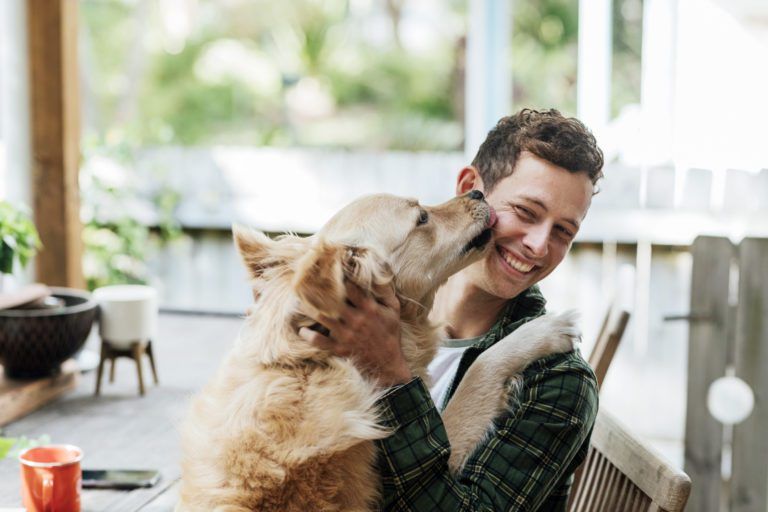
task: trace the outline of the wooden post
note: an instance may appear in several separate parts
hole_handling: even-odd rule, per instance
[[[736,324],[736,348],[734,361],[736,376],[744,380],[752,389],[755,395],[755,405],[752,414],[742,423],[734,427],[730,511],[735,512],[765,512],[768,508],[768,466],[765,459],[768,454],[768,437],[765,430],[768,425],[768,359],[768,239],[747,238],[740,244],[739,303]]]
[[[37,280],[46,284],[84,288],[82,268],[82,249],[78,176],[79,166],[79,87],[77,57],[77,28],[78,0],[28,0],[28,26],[30,81],[33,209],[35,213],[35,220],[43,245],[36,259]]]
[[[733,256],[733,246],[727,238],[697,237],[692,248],[693,259],[688,360],[688,393],[685,438],[685,471],[691,478],[693,485],[688,509],[699,512],[719,512],[721,483],[721,457],[723,432],[722,425],[708,413],[707,405],[707,395],[710,384],[718,378],[724,376],[728,357],[728,327],[729,311],[728,296],[731,260]]]

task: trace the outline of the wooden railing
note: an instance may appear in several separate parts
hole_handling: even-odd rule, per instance
[[[138,196],[145,198],[145,211],[134,213],[151,222],[157,215],[150,199],[162,183],[180,194],[181,201],[175,213],[184,227],[228,230],[234,221],[268,231],[314,232],[337,210],[360,195],[383,192],[416,197],[426,204],[437,204],[453,196],[457,172],[468,162],[462,153],[382,151],[351,151],[291,148],[222,147],[204,148],[163,147],[145,149],[135,155],[136,167],[126,171],[133,175],[126,183],[136,183]],[[735,237],[768,235],[768,168],[759,173],[734,170],[719,173],[698,169],[679,171],[669,167],[639,168],[610,163],[577,239],[582,242],[648,243],[660,245],[689,246],[698,234]]]

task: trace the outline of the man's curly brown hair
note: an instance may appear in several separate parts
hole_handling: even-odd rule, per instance
[[[512,174],[519,155],[524,151],[528,151],[545,160],[574,173],[585,172],[594,186],[603,175],[602,170],[604,162],[603,154],[597,143],[595,138],[582,122],[574,118],[567,118],[555,109],[540,111],[529,109],[524,109],[513,115],[502,118],[490,132],[480,147],[471,164],[478,169],[486,190],[490,192],[500,180]]]

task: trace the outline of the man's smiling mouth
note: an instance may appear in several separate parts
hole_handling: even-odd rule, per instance
[[[496,246],[497,251],[504,261],[511,267],[521,273],[528,273],[536,266],[531,264],[525,263],[521,261],[516,258],[509,252],[500,246]]]

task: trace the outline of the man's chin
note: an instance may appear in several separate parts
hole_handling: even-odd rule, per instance
[[[495,296],[506,299],[510,299],[515,297],[527,289],[538,281],[534,276],[512,276],[500,268],[496,267],[486,273],[486,288],[487,292]]]

